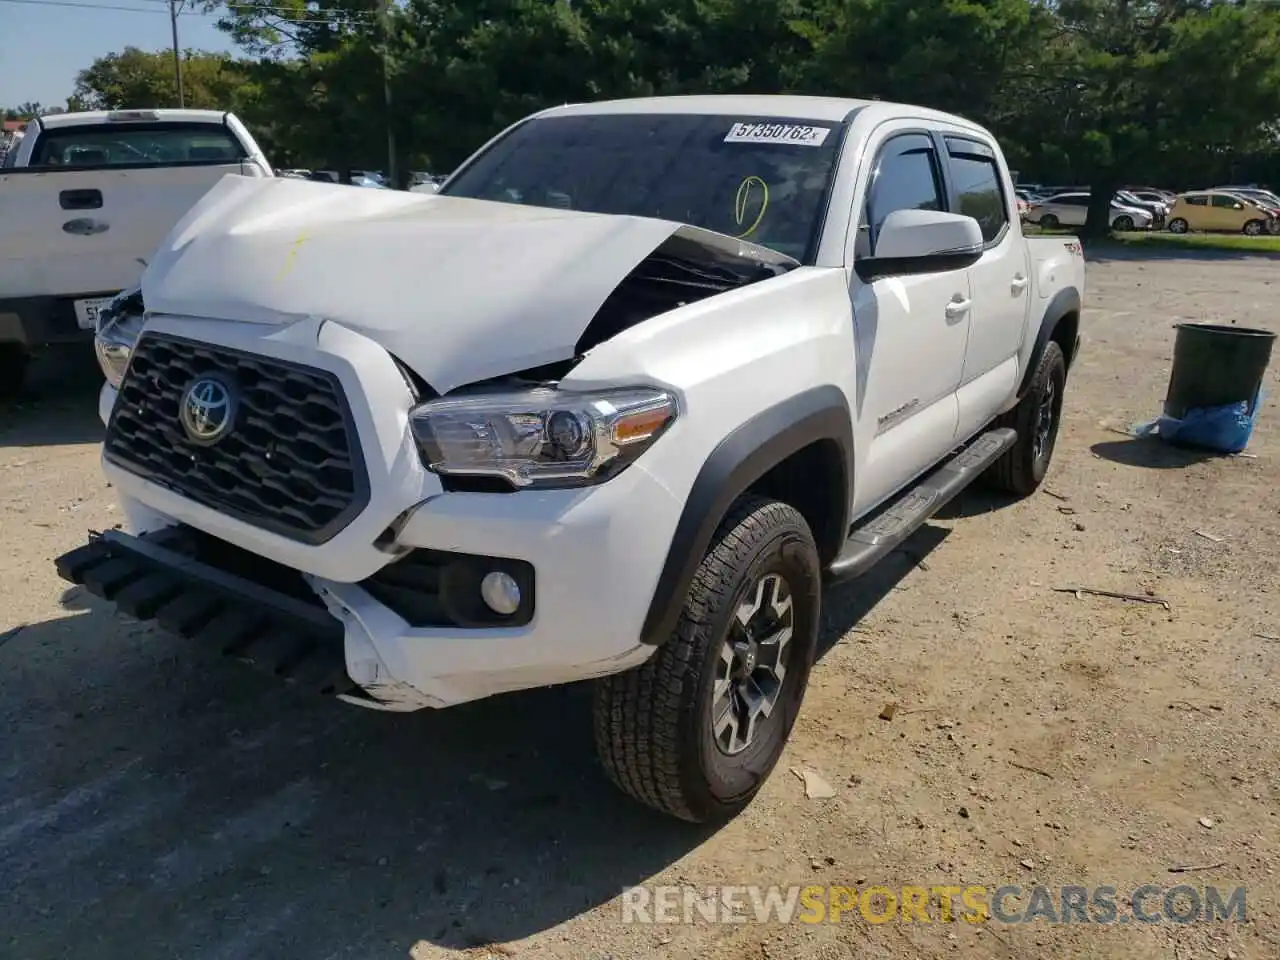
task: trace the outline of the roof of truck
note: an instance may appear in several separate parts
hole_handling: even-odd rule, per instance
[[[190,109],[140,109],[136,110],[71,112],[47,115],[40,118],[42,128],[51,129],[116,122],[122,123],[137,122],[222,123],[226,111]]]
[[[556,116],[670,113],[675,114],[701,114],[834,122],[845,121],[853,113],[867,109],[881,110],[887,114],[900,112],[912,117],[946,122],[978,129],[982,128],[965,118],[924,107],[877,100],[793,95],[689,95],[611,100],[563,105],[542,111],[538,116]]]

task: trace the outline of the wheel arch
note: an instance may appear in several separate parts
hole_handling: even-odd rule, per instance
[[[1018,400],[1022,398],[1030,387],[1036,369],[1049,342],[1057,342],[1062,349],[1068,370],[1077,356],[1079,341],[1079,325],[1082,301],[1079,291],[1072,285],[1059,290],[1050,300],[1043,315],[1032,352],[1023,372],[1017,393]]]
[[[701,466],[683,508],[641,632],[641,642],[655,646],[665,643],[675,628],[684,599],[721,520],[741,494],[754,491],[792,504],[811,526],[823,566],[836,557],[847,533],[853,485],[853,450],[852,420],[845,394],[832,384],[808,389],[756,414],[722,439]]]

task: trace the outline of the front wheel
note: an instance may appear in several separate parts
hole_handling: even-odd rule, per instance
[[[1012,427],[1017,433],[1016,443],[991,466],[985,476],[987,483],[997,489],[1023,496],[1033,493],[1044,479],[1053,453],[1060,424],[1066,375],[1065,357],[1058,343],[1051,340],[1046,346],[1028,391],[1015,407],[997,420],[996,427]]]
[[[1055,230],[1059,225],[1059,219],[1054,215],[1046,212],[1040,219],[1038,223],[1041,228],[1047,230]]]
[[[760,789],[782,753],[802,701],[816,649],[820,603],[820,571],[817,551],[807,522],[792,506],[765,498],[747,495],[736,503],[719,526],[688,593],[674,635],[642,666],[595,682],[594,724],[597,749],[608,777],[627,794],[660,811],[693,822],[724,821],[742,810]]]
[[[1254,219],[1245,223],[1243,227],[1243,233],[1248,236],[1259,236],[1264,232],[1265,226],[1263,221]]]
[[[1132,231],[1134,228],[1134,222],[1132,218],[1126,215],[1120,215],[1112,222],[1112,228],[1117,231],[1124,232]]]
[[[1169,222],[1168,227],[1169,231],[1175,234],[1184,234],[1188,232],[1189,224],[1184,218],[1175,218]]]

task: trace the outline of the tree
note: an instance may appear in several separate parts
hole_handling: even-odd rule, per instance
[[[109,54],[96,60],[78,75],[73,99],[88,109],[159,108],[176,106],[178,99],[171,50],[149,52],[130,46],[120,53]],[[224,55],[187,50],[183,55],[183,82],[186,105],[193,108],[228,109],[246,79],[246,66]]]
[[[1070,168],[1074,180],[1091,184],[1092,199],[1085,234],[1107,233],[1110,201],[1116,188],[1129,181],[1148,182],[1162,178],[1175,183],[1223,167],[1223,162],[1266,147],[1268,125],[1280,117],[1280,10],[1270,5],[1189,0],[1061,0],[1056,11],[1057,29],[1042,49],[1044,83],[1024,90],[1024,109],[1014,121],[1021,140],[1035,145],[1030,153],[1048,165]]]

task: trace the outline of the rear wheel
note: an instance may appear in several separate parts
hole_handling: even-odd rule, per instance
[[[594,708],[596,745],[605,770],[617,786],[636,799],[660,811],[693,822],[721,821],[732,817],[750,802],[778,761],[799,710],[815,653],[820,602],[819,558],[807,523],[793,507],[777,501],[750,495],[738,501],[721,524],[698,569],[673,635],[643,666],[596,682]]]
[[[1244,234],[1250,236],[1259,236],[1265,231],[1265,225],[1263,221],[1254,219],[1245,223],[1243,229]]]
[[[1168,227],[1169,231],[1176,234],[1184,234],[1188,232],[1189,224],[1184,218],[1175,218],[1169,222]]]
[[[1039,219],[1039,226],[1047,230],[1052,230],[1057,228],[1060,222],[1056,216],[1050,213],[1046,213]]]
[[[15,343],[0,344],[0,397],[17,398],[22,392],[29,363],[30,355],[23,345]]]
[[[1280,218],[1273,218],[1267,221],[1268,232],[1273,235],[1280,235]]]
[[[984,478],[989,485],[1001,490],[1019,495],[1028,495],[1036,490],[1046,475],[1055,445],[1061,417],[1066,375],[1065,357],[1058,343],[1051,340],[1046,346],[1029,389],[1017,406],[997,420],[995,427],[1011,427],[1018,433],[1016,442],[987,472]]]

